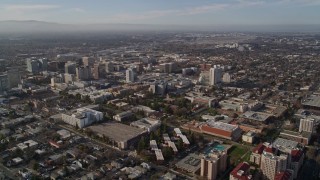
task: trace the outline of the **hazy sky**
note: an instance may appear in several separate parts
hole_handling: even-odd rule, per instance
[[[52,22],[81,24],[94,23],[119,23],[142,24],[168,24],[191,25],[217,25],[246,24],[250,25],[271,24],[320,24],[320,0],[0,0],[0,20],[38,20]]]

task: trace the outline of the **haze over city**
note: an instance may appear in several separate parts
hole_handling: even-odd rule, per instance
[[[123,24],[140,25],[140,30],[145,25],[162,25],[160,29],[164,29],[217,30],[228,30],[232,29],[236,30],[287,31],[318,31],[320,22],[320,2],[317,0],[202,0],[198,1],[188,0],[153,1],[147,0],[121,1],[110,0],[102,1],[68,0],[70,1],[59,0],[55,1],[43,0],[30,0],[26,1],[18,0],[6,0],[0,2],[0,21],[14,20],[19,21],[28,21],[32,20],[73,25],[95,25],[90,29],[89,27],[81,26],[80,29],[95,30],[108,29],[107,25]],[[39,26],[40,30],[45,24]],[[125,27],[125,29],[130,30],[130,28]]]

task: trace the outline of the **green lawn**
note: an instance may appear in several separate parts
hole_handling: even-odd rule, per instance
[[[241,157],[245,154],[246,154],[243,158],[243,160],[247,160],[245,159],[249,157],[246,157],[250,155],[249,153],[247,154],[246,155],[247,151],[247,149],[246,148],[239,145],[235,145],[231,147],[229,155],[230,157],[230,161],[232,162],[236,162],[241,159]]]

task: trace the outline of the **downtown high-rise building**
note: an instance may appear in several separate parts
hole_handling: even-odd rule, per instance
[[[92,57],[82,57],[82,60],[83,64],[85,67],[88,66],[92,67],[95,62],[95,59]]]
[[[2,72],[6,71],[6,61],[4,59],[0,59],[0,72]]]
[[[114,71],[114,64],[111,62],[106,62],[105,65],[105,71],[108,73],[110,73]]]
[[[13,88],[18,87],[18,85],[21,81],[21,75],[19,70],[17,69],[9,69],[7,72],[8,83],[8,87],[9,89]]]
[[[127,83],[134,82],[135,82],[136,78],[136,73],[135,69],[131,68],[128,68],[126,71],[126,81]]]
[[[87,66],[85,67],[80,67],[76,68],[76,76],[78,81],[86,80],[90,80],[91,76],[91,72],[89,67]]]
[[[65,67],[64,65],[65,69],[65,73],[70,74],[76,74],[76,63],[71,61],[67,61],[69,62],[65,63]]]
[[[35,74],[39,73],[43,71],[46,71],[48,66],[48,60],[45,58],[38,59],[34,58],[28,58],[27,61],[27,71],[31,73]]]
[[[1,94],[7,90],[8,90],[8,79],[7,74],[0,74],[0,94]]]
[[[222,68],[219,66],[215,65],[214,67],[210,69],[209,74],[209,85],[215,85],[221,82],[222,78],[221,80],[222,76]]]

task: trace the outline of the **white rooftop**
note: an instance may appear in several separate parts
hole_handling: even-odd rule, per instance
[[[238,127],[235,125],[233,125],[221,122],[207,121],[208,126],[213,127],[219,129],[220,129],[231,132],[232,131]]]

